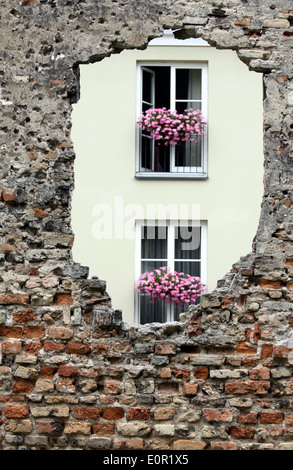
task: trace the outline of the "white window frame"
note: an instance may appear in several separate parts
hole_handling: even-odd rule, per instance
[[[136,221],[135,228],[135,283],[136,283],[141,272],[141,263],[143,260],[141,257],[141,228],[148,225],[151,226],[160,226],[167,227],[168,232],[167,255],[168,264],[167,265],[173,272],[175,268],[175,227],[184,226],[201,226],[201,256],[199,260],[192,260],[200,262],[201,280],[207,288],[207,221],[179,221],[181,222],[171,220],[169,221],[156,221],[144,220],[142,221]],[[134,301],[135,305],[135,323],[140,323],[139,293],[135,292],[135,297]],[[174,317],[174,312],[173,305],[169,305],[167,311],[166,321],[169,322],[173,321]],[[187,261],[186,259],[181,261]]]
[[[202,72],[202,96],[201,100],[188,100],[193,101],[201,102],[201,108],[204,118],[208,119],[208,62],[203,62],[177,61],[175,62],[165,61],[137,62],[137,108],[136,113],[137,121],[142,112],[142,98],[143,76],[142,71],[148,67],[163,66],[170,67],[170,108],[175,109],[176,104],[179,100],[175,100],[175,81],[176,69],[200,69]],[[193,167],[193,171],[186,171],[184,167],[175,166],[175,148],[171,146],[170,159],[170,172],[141,171],[140,163],[141,131],[137,124],[136,133],[136,178],[187,178],[198,179],[207,178],[208,143],[207,135],[203,136],[203,144],[202,167]],[[186,102],[187,100],[180,100]]]

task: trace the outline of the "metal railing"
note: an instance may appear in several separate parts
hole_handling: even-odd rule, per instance
[[[203,135],[197,136],[196,141],[181,142],[173,146],[167,146],[163,143],[155,140],[147,134],[141,133],[140,137],[139,158],[137,173],[142,176],[160,175],[165,176],[172,175],[183,176],[187,174],[192,175],[203,175],[206,173],[205,166],[205,158],[204,153],[205,140]]]

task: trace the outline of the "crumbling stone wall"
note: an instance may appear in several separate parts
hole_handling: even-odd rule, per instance
[[[1,347],[0,382],[0,432],[2,449],[292,449],[293,395],[292,364],[290,352],[291,326],[293,322],[292,141],[293,72],[292,68],[293,12],[290,0],[261,1],[255,0],[190,1],[86,0],[1,0],[1,96],[1,154],[0,333]],[[264,76],[264,192],[259,225],[250,253],[234,265],[215,290],[203,297],[200,307],[191,307],[183,322],[142,326],[124,324],[120,312],[112,309],[104,280],[88,279],[88,269],[72,261],[71,248],[74,240],[70,220],[71,197],[74,186],[74,151],[70,137],[72,103],[79,99],[78,64],[96,61],[125,48],[144,48],[150,38],[161,35],[164,27],[178,29],[177,38],[201,36],[215,47],[235,49],[241,60]]]

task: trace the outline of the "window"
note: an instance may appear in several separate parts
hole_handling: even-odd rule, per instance
[[[171,271],[183,272],[190,275],[199,276],[204,284],[206,283],[206,224],[202,222],[201,224],[189,223],[183,224],[181,221],[180,226],[175,222],[156,224],[149,222],[144,223],[138,223],[136,226],[136,280],[141,273],[157,269],[164,266],[170,267]],[[184,306],[172,305],[160,301],[151,304],[149,295],[142,293],[136,293],[136,321],[143,324],[153,322],[166,322],[180,319],[178,315],[188,308],[188,303]]]
[[[153,63],[138,65],[138,91],[139,95],[137,111],[138,115],[150,108],[167,108],[182,113],[187,109],[201,110],[205,118],[207,118],[207,65],[196,63],[180,63],[172,64]],[[193,177],[198,178],[207,176],[207,136],[200,136],[193,142],[183,142],[174,146],[161,145],[151,137],[149,133],[138,128],[137,135],[137,158],[136,177],[168,177],[179,178]]]

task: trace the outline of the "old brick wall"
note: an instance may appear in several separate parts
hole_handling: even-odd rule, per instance
[[[292,68],[293,14],[291,1],[225,0],[219,1],[119,0],[1,0],[0,132],[1,140],[0,330],[1,352],[0,377],[0,436],[2,449],[293,449],[293,389],[291,347],[291,327],[293,323],[292,140],[293,72]],[[181,323],[141,326],[124,324],[119,311],[113,311],[104,280],[88,279],[88,269],[72,261],[71,250],[74,239],[70,219],[71,196],[74,186],[74,151],[70,137],[72,103],[79,99],[78,64],[96,61],[125,48],[146,47],[148,40],[161,34],[164,27],[176,28],[178,37],[200,36],[216,47],[235,49],[241,60],[264,76],[264,193],[259,225],[250,253],[235,264],[219,283],[216,290],[204,296],[199,308],[192,307]]]

